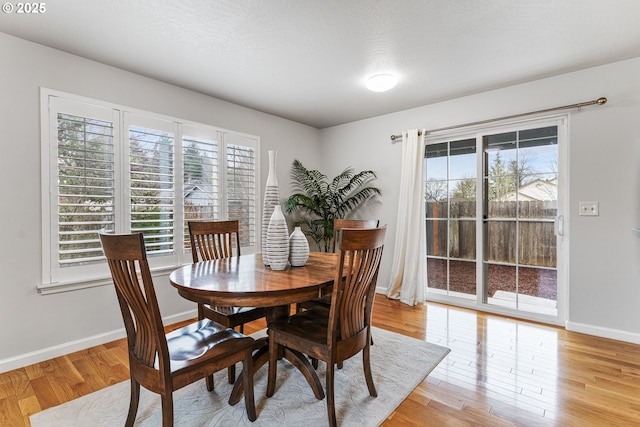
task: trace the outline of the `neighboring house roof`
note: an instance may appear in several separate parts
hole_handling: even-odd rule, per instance
[[[214,188],[212,185],[202,184],[184,184],[184,199],[190,201],[194,205],[210,205],[213,203],[214,195]]]
[[[557,200],[557,184],[558,186],[557,178],[546,180],[539,179],[521,187],[517,193],[517,201],[553,201]],[[512,192],[505,195],[503,199],[505,201],[516,201],[516,192]]]

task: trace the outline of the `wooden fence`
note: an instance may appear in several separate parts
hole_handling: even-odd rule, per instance
[[[488,208],[487,239],[485,243],[489,261],[495,262],[516,263],[526,265],[546,267],[556,267],[557,258],[553,219],[557,211],[555,202],[535,201],[525,202],[501,201],[489,201]],[[452,202],[449,207],[446,202],[427,203],[427,254],[435,256],[449,256],[453,258],[468,259],[476,259],[476,203],[471,201]],[[449,253],[447,254],[447,236],[449,236]],[[516,223],[516,214],[520,221]],[[451,209],[447,216],[447,208]]]

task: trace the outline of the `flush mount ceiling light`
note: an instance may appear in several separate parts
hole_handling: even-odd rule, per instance
[[[389,74],[377,74],[367,79],[366,83],[366,87],[370,90],[376,92],[381,92],[389,90],[395,86],[398,80],[396,76]]]

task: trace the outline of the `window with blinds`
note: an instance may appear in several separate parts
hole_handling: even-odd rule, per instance
[[[255,234],[250,231],[256,229],[255,219],[256,217],[256,180],[255,149],[251,147],[241,145],[227,144],[227,192],[228,196],[227,201],[229,216],[230,219],[239,219],[239,231],[242,246],[256,246]]]
[[[184,218],[183,237],[185,249],[190,249],[190,242],[187,221],[201,219],[221,219],[220,202],[219,175],[220,171],[219,162],[219,144],[216,140],[185,135],[183,139],[183,202]]]
[[[97,231],[114,223],[114,151],[113,124],[109,122],[70,114],[58,113],[57,118],[58,139],[57,152],[57,175],[58,263],[62,266],[72,266],[95,262],[104,259]]]
[[[97,101],[93,104],[86,99],[43,89],[43,171],[42,175],[43,283],[39,289],[72,289],[84,287],[83,283],[99,281],[108,274],[99,238],[100,230],[118,233],[143,233],[151,268],[169,268],[191,261],[187,225],[189,219],[240,219],[242,253],[253,253],[257,246],[257,160],[258,138],[199,124],[137,111]]]
[[[130,203],[130,231],[143,233],[147,254],[151,255],[168,254],[174,253],[174,200],[175,196],[174,173],[174,139],[173,134],[163,131],[134,126],[129,126],[129,135]]]

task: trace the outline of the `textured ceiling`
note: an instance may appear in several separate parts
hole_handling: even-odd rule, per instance
[[[640,56],[640,1],[634,0],[242,0],[61,0],[46,2],[47,11],[39,16],[0,13],[0,31],[275,115],[321,128],[628,58]],[[399,74],[399,84],[387,93],[371,93],[364,88],[365,76],[388,71]]]

